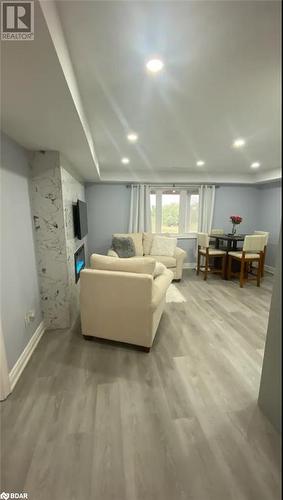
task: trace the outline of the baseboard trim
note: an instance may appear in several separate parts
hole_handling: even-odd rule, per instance
[[[275,267],[269,266],[268,265],[264,265],[264,267],[265,271],[273,275],[274,275],[275,271]]]
[[[196,267],[196,263],[184,263],[183,268],[184,269],[195,269]]]
[[[196,263],[184,263],[183,268],[184,269],[196,269]],[[271,266],[265,265],[264,267],[265,271],[273,275],[274,275],[275,271],[275,268]],[[255,263],[254,267],[257,267]]]
[[[11,390],[13,390],[21,375],[31,356],[39,342],[45,330],[43,320],[37,328],[24,350],[11,370],[9,374],[10,383],[11,387]]]
[[[270,266],[266,265],[264,265],[264,268],[265,272],[269,273],[270,274],[274,275],[275,271],[275,267]],[[254,268],[258,268],[257,262],[255,262],[253,266]]]

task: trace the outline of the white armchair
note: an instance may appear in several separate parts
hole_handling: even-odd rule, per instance
[[[158,277],[154,278],[155,261],[143,258],[125,259],[115,259],[111,257],[97,255],[93,254],[91,258],[91,269],[86,269],[80,272],[80,300],[82,333],[87,340],[94,337],[122,342],[136,345],[148,352],[153,344],[154,339],[165,304],[166,292],[173,278],[173,273],[166,268]]]

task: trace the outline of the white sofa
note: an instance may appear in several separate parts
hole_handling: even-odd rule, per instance
[[[184,260],[185,260],[187,253],[182,249],[177,247],[174,256],[155,255],[151,255],[150,253],[153,239],[155,235],[152,233],[145,232],[141,233],[135,233],[117,234],[113,234],[113,236],[119,236],[132,237],[135,245],[136,251],[136,256],[139,257],[143,256],[145,258],[151,259],[155,259],[155,261],[163,263],[165,266],[173,272],[174,278],[172,278],[176,281],[180,281],[182,277]],[[114,257],[114,256],[119,258],[117,254],[111,249],[108,251],[108,255]]]
[[[87,340],[94,337],[122,342],[136,345],[148,352],[152,345],[166,301],[166,292],[173,278],[173,273],[165,268],[160,275],[154,278],[154,273],[156,264],[154,259],[145,258],[121,259],[93,254],[91,258],[91,269],[84,269],[80,274],[80,301],[82,333]]]

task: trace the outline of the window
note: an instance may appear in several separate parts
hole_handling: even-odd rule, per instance
[[[150,197],[152,232],[175,234],[184,234],[197,232],[198,228],[199,195],[197,191],[185,189],[152,189]]]
[[[154,193],[150,193],[150,200],[151,218],[151,224],[152,232],[156,232],[156,194]]]
[[[198,222],[199,202],[199,194],[192,194],[192,192],[189,196],[189,207],[188,220],[188,224],[187,231],[190,232],[197,232],[198,230]]]
[[[180,198],[180,194],[170,193],[162,193],[162,216],[161,233],[170,233],[179,234],[179,220]]]

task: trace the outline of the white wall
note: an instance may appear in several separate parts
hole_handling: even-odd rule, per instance
[[[29,184],[30,170],[26,151],[7,136],[1,133],[1,272],[1,316],[9,370],[14,366],[42,319],[40,305],[39,289],[37,275],[29,192]],[[35,320],[26,327],[24,321],[25,313],[31,310],[35,313]]]
[[[282,337],[282,274],[281,269],[282,249],[280,240],[275,277],[269,319],[265,348],[260,387],[258,403],[262,410],[280,433],[282,426]]]

